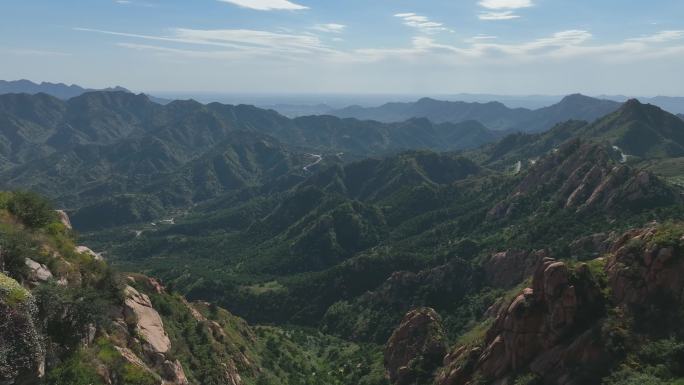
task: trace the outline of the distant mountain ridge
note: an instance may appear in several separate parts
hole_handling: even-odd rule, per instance
[[[33,94],[44,93],[65,100],[75,97],[87,92],[96,91],[116,91],[131,92],[128,90],[119,86],[103,89],[87,89],[75,84],[69,85],[62,83],[56,83],[46,82],[36,83],[22,78],[21,80],[11,81],[0,80],[0,94],[17,93],[22,93]]]
[[[519,108],[512,109],[499,102],[479,103],[455,102],[441,101],[428,98],[424,98],[412,103],[389,103],[379,107],[369,108],[354,106],[330,112],[331,115],[347,118],[353,118],[386,122],[401,121],[417,117],[427,118],[435,122],[458,122],[470,120],[478,121],[490,129],[502,131],[540,132],[548,129],[558,123],[573,119],[592,121],[618,109],[621,104],[617,102],[593,98],[579,94],[575,94],[564,97],[558,104],[534,110]]]
[[[132,93],[132,91],[120,86],[109,87],[102,89],[97,89],[85,88],[75,84],[69,85],[62,83],[56,83],[46,82],[36,83],[22,78],[21,80],[11,81],[0,80],[0,94],[23,93],[33,95],[43,93],[63,100],[67,100],[81,95],[88,92],[100,91],[113,92],[123,92]],[[160,104],[165,104],[172,101],[168,99],[155,97],[151,95],[147,95],[151,101]]]

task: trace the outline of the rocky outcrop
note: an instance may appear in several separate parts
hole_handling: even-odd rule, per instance
[[[398,325],[404,315],[412,309],[429,305],[435,308],[445,308],[459,301],[483,282],[479,277],[479,271],[475,271],[468,262],[455,258],[447,263],[416,272],[406,271],[396,271],[375,290],[367,292],[352,302],[350,306],[343,307],[341,311],[328,311],[324,318],[324,331],[341,335],[354,340],[373,341],[379,343],[385,343],[392,333],[387,321],[388,317],[392,317],[391,325]],[[358,319],[350,323],[348,319]]]
[[[124,314],[127,320],[134,323],[136,332],[141,336],[154,353],[165,353],[169,350],[171,343],[169,337],[164,329],[163,322],[158,312],[154,309],[148,296],[139,292],[131,286],[127,286],[124,291],[126,297],[125,301]]]
[[[95,260],[103,260],[103,259],[102,255],[93,251],[93,250],[86,246],[81,245],[75,247],[75,251],[78,253],[85,254],[92,256]]]
[[[682,202],[682,196],[650,172],[635,170],[626,165],[620,164],[616,153],[611,148],[597,144],[585,142],[579,139],[574,139],[565,143],[557,149],[546,155],[529,170],[508,197],[494,205],[489,211],[487,216],[490,221],[514,216],[521,201],[526,197],[534,196],[540,191],[555,191],[554,198],[565,209],[581,212],[596,209],[609,212],[624,209],[640,209],[657,207]]]
[[[501,307],[492,326],[487,332],[481,347],[461,347],[447,357],[445,361],[446,367],[438,378],[438,383],[444,385],[466,384],[475,374],[489,381],[503,380],[513,373],[529,368],[547,383],[569,383],[566,378],[574,365],[593,366],[601,361],[591,361],[601,354],[600,346],[593,346],[591,335],[577,334],[577,330],[585,331],[589,324],[600,316],[603,306],[601,293],[586,265],[581,265],[572,272],[565,263],[549,258],[545,258],[538,263],[534,275],[532,287],[525,289],[506,306]],[[573,343],[573,338],[582,338],[592,344],[579,346]]]
[[[72,230],[73,228],[69,217],[65,210],[56,210],[57,214],[58,214],[59,220],[67,229]]]
[[[437,385],[467,384],[476,377],[492,383],[511,383],[514,373],[531,372],[546,384],[581,384],[601,378],[618,358],[613,348],[610,324],[605,321],[607,305],[615,308],[614,313],[631,320],[629,333],[655,335],[661,338],[681,329],[681,318],[676,310],[684,304],[684,225],[655,225],[630,231],[620,236],[597,235],[580,241],[606,253],[592,262],[593,266],[605,266],[602,272],[608,290],[602,291],[587,264],[579,264],[572,270],[566,263],[549,258],[542,259],[535,270],[531,287],[525,289],[509,302],[494,307],[497,312],[493,323],[479,343],[457,346],[445,359],[445,366],[437,378]],[[614,239],[611,245],[607,239]]]
[[[430,375],[440,364],[446,352],[446,336],[439,316],[432,308],[420,308],[408,312],[397,329],[393,333],[385,347],[384,362],[388,378],[392,384],[403,385],[424,383],[426,374]]]
[[[681,255],[684,242],[684,235],[675,230],[671,230],[666,227],[653,226],[643,229],[633,230],[626,233],[616,241],[611,249],[613,256],[607,262],[606,269],[612,291],[614,302],[624,306],[643,306],[651,303],[669,301],[675,304],[684,304],[684,259]]]
[[[25,263],[29,270],[28,279],[35,284],[37,284],[40,282],[46,282],[54,277],[50,270],[46,266],[26,257]]]
[[[124,360],[130,364],[135,366],[152,377],[160,379],[161,385],[188,385],[189,383],[181,363],[170,356],[171,341],[166,331],[161,317],[153,306],[149,297],[132,286],[126,286],[124,290],[125,297],[122,310],[122,318],[117,319],[111,327],[112,341],[119,341],[115,348]],[[165,293],[165,289],[157,280],[140,275],[128,277],[130,283],[135,284],[147,291],[159,294]],[[109,382],[107,371],[103,371],[102,375],[105,380]],[[128,331],[132,328],[136,331],[133,335]]]
[[[161,369],[161,373],[164,380],[163,385],[188,385],[189,383],[187,379],[184,371],[181,364],[178,360],[173,361],[166,360],[162,365]]]
[[[488,256],[483,259],[482,266],[485,273],[485,279],[490,286],[500,288],[508,288],[514,286],[533,274],[539,260],[548,256],[548,252],[544,250],[535,251],[507,250],[507,251],[496,253]]]
[[[606,253],[610,250],[612,243],[617,235],[613,233],[598,233],[582,237],[570,243],[569,248],[572,257],[579,260],[590,260],[598,257]]]

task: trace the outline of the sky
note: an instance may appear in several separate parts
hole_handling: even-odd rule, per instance
[[[153,92],[402,94],[425,94],[488,93],[516,95],[545,94],[558,95],[579,92],[587,94],[661,95],[684,96],[684,0],[203,0],[1,0],[0,5],[0,78],[73,83],[95,88],[120,85],[136,91]]]

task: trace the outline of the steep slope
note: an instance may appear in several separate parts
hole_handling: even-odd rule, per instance
[[[448,102],[425,98],[413,103],[390,103],[376,108],[364,108],[356,106],[331,112],[331,114],[339,117],[376,120],[386,122],[396,122],[418,117],[427,118],[435,122],[461,122],[471,120],[478,121],[487,127],[496,130],[513,130],[527,132],[537,132],[546,130],[558,123],[573,119],[592,121],[616,110],[621,105],[616,102],[592,98],[578,94],[568,96],[555,105],[535,110],[531,110],[519,108],[511,109],[498,102],[482,103]]]
[[[632,99],[627,102],[617,111],[582,129],[579,135],[605,140],[617,146],[627,154],[642,157],[672,157],[684,155],[684,123],[675,116],[653,105],[641,104],[638,100]]]
[[[683,337],[678,324],[681,320],[681,299],[683,263],[684,227],[680,224],[666,224],[628,231],[611,242],[605,255],[589,262],[576,265],[546,257],[537,261],[531,284],[496,306],[470,341],[461,340],[445,358],[445,368],[438,372],[436,383],[442,385],[467,384],[474,380],[490,382],[500,381],[534,383],[600,383],[602,378],[604,384],[626,384],[635,379],[647,383],[678,383],[684,375],[680,364]]]
[[[108,267],[99,255],[83,247],[75,247],[66,215],[59,218],[41,198],[25,193],[0,193],[0,243],[3,251],[0,261],[0,338],[2,349],[0,356],[0,379],[3,383],[65,385],[108,385],[272,384],[276,385],[350,383],[384,384],[379,347],[371,345],[358,345],[320,334],[299,330],[249,326],[245,321],[216,306],[202,302],[190,303],[177,293],[170,292],[157,280],[138,274],[121,275]]]

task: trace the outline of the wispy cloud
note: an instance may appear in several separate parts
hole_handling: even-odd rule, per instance
[[[684,30],[668,30],[666,31],[661,31],[653,35],[636,38],[629,39],[629,41],[647,43],[662,43],[677,40],[684,39]]]
[[[292,2],[287,0],[217,0],[219,1],[229,3],[245,8],[264,11],[277,10],[299,10],[308,9],[308,7],[298,4]]]
[[[477,35],[457,43],[441,42],[433,35],[420,35],[413,37],[409,46],[399,48],[365,47],[350,49],[336,49],[323,43],[319,37],[307,32],[299,33],[295,31],[275,32],[252,30],[210,30],[179,28],[171,29],[167,35],[150,35],[81,28],[76,30],[110,35],[139,41],[120,41],[115,43],[120,47],[158,54],[172,58],[228,59],[250,63],[256,57],[277,62],[304,60],[308,63],[324,62],[349,63],[367,63],[383,60],[415,61],[428,63],[437,62],[447,65],[473,65],[529,62],[537,60],[564,60],[572,58],[590,58],[594,61],[617,62],[628,62],[684,54],[684,46],[676,41],[684,38],[684,31],[661,31],[650,35],[624,39],[620,42],[600,44],[589,31],[579,29],[560,31],[545,37],[519,42],[507,42],[490,35]],[[331,41],[341,40],[334,37]]]
[[[507,20],[520,18],[520,16],[516,14],[512,11],[504,11],[500,12],[485,12],[478,14],[478,18],[482,20]]]
[[[317,53],[331,53],[331,49],[325,46],[317,36],[310,34],[280,33],[256,30],[238,29],[208,30],[180,28],[171,29],[171,33],[167,35],[150,35],[84,28],[75,28],[75,30],[143,40],[199,46],[218,47],[224,50],[220,55],[216,55],[211,51],[189,50],[185,48],[156,46],[126,43],[118,45],[139,50],[145,49],[170,53],[187,53],[193,56],[223,56],[227,53],[243,57],[273,55],[283,57],[295,57]]]
[[[530,0],[480,0],[479,5],[485,8],[494,10],[509,9],[516,9],[525,8],[533,6],[533,2]]]
[[[541,59],[545,60],[554,59],[564,60],[583,57],[610,62],[624,62],[684,54],[684,45],[670,44],[674,40],[684,37],[670,31],[663,31],[644,37],[626,39],[621,42],[608,44],[590,44],[595,41],[593,35],[587,30],[568,30],[557,32],[549,36],[519,43],[492,42],[489,37],[465,39],[466,45],[443,44],[428,36],[414,38],[410,47],[394,49],[361,49],[356,51],[356,57],[363,57],[369,60],[399,59],[410,60],[438,60],[455,65],[460,63],[464,65],[489,63],[498,65],[502,63],[527,62]],[[657,41],[661,44],[652,44]]]
[[[481,12],[478,16],[480,20],[507,20],[516,19],[521,17],[513,11],[520,9],[534,6],[532,0],[481,0],[478,4],[488,11]]]
[[[343,32],[346,28],[346,25],[334,23],[328,23],[324,24],[317,24],[312,27],[313,30],[316,30],[321,32],[332,33],[339,33]]]
[[[451,29],[445,27],[443,23],[436,22],[432,21],[426,16],[420,15],[413,13],[399,13],[394,15],[394,16],[399,18],[403,20],[405,25],[417,29],[423,33],[428,34],[432,34],[440,32],[451,31]]]

